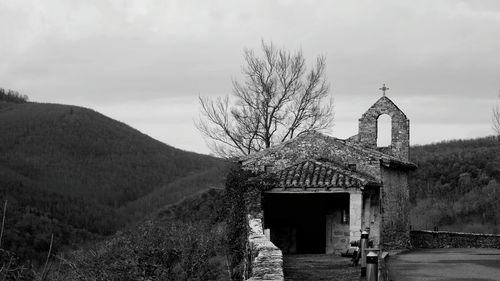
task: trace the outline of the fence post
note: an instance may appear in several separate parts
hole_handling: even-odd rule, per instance
[[[368,233],[367,231],[363,231],[361,234],[360,248],[361,256],[361,275],[362,277],[366,276],[367,267],[366,258],[366,251],[368,243]]]
[[[378,281],[378,254],[373,251],[371,251],[367,254],[366,259],[367,266],[366,279],[368,281]]]

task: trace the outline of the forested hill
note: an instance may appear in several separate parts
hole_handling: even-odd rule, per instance
[[[54,104],[0,102],[0,199],[8,201],[4,236],[2,240],[2,248],[12,250],[24,257],[30,258],[47,251],[50,236],[53,232],[57,246],[72,245],[93,237],[113,233],[127,222],[154,210],[150,207],[174,203],[187,196],[222,183],[221,170],[225,166],[219,158],[179,150],[155,140],[126,125],[89,109],[73,106]]]
[[[456,140],[421,146],[415,146],[411,148],[411,160],[418,165],[418,169],[410,176],[410,197],[414,206],[412,210],[412,223],[414,228],[430,228],[437,226],[441,229],[474,232],[493,232],[500,233],[500,141],[496,136],[469,140]]]

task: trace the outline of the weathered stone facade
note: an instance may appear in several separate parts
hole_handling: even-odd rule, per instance
[[[254,217],[250,215],[248,218],[250,231],[249,232],[249,245],[250,251],[249,255],[251,271],[251,277],[246,280],[256,281],[260,280],[275,281],[284,281],[283,268],[283,263],[282,252],[270,241],[265,236],[263,232],[262,222],[261,218]]]
[[[377,149],[377,139],[378,135],[377,128],[377,120],[381,115],[386,114],[390,116],[392,121],[391,144],[389,149],[390,154],[402,160],[409,161],[409,121],[406,116],[390,99],[385,96],[383,96],[365,112],[359,120],[359,126],[358,141],[370,148]]]
[[[401,171],[388,168],[382,166],[382,170],[383,186],[380,193],[381,207],[381,226],[381,242],[385,247],[385,249],[390,249],[405,248],[409,246],[409,200],[408,173],[405,171]]]

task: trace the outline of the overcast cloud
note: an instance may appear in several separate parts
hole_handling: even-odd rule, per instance
[[[239,79],[243,48],[259,49],[261,38],[292,50],[301,48],[311,63],[321,53],[327,56],[327,72],[336,104],[336,120],[332,135],[343,138],[356,133],[358,117],[382,95],[378,89],[385,82],[390,89],[388,95],[411,118],[411,144],[423,144],[447,139],[479,137],[491,134],[491,108],[497,102],[500,85],[500,1],[403,1],[283,1],[165,1],[38,1],[0,0],[0,87],[13,89],[30,96],[31,100],[86,106],[126,123],[159,140],[186,150],[209,153],[203,140],[192,124],[198,115],[197,95],[214,96],[230,94],[232,78]]]

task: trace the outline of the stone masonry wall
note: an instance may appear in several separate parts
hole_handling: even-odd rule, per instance
[[[488,234],[466,233],[441,231],[411,231],[410,234],[412,247],[419,248],[500,248],[500,234]]]
[[[381,208],[380,205],[380,190],[364,190],[364,204],[363,208],[364,212],[363,217],[362,230],[370,229],[369,235],[370,239],[374,242],[375,247],[379,247],[380,243],[380,224],[381,226],[380,218],[381,214],[380,213]]]
[[[377,122],[380,115],[385,114],[390,115],[392,122],[391,143],[390,150],[392,155],[406,161],[409,159],[409,121],[404,113],[388,98],[384,96],[378,100],[375,104],[366,111],[359,120],[359,124],[358,141],[371,148],[377,148],[377,140],[378,134],[377,129]]]
[[[363,198],[361,192],[350,192],[349,197],[349,222],[350,242],[357,241],[361,239],[361,234],[360,230],[362,229],[362,210]]]
[[[283,268],[283,261],[282,252],[264,235],[263,230],[262,220],[249,214],[248,219],[250,230],[248,239],[249,243],[249,250],[251,273],[251,277],[246,280],[255,281],[261,280],[274,281],[284,281]]]
[[[384,250],[387,250],[408,247],[410,243],[409,232],[409,198],[408,177],[407,173],[401,171],[383,167],[382,172],[383,187],[381,189],[381,216],[382,230],[380,242],[384,246]]]

